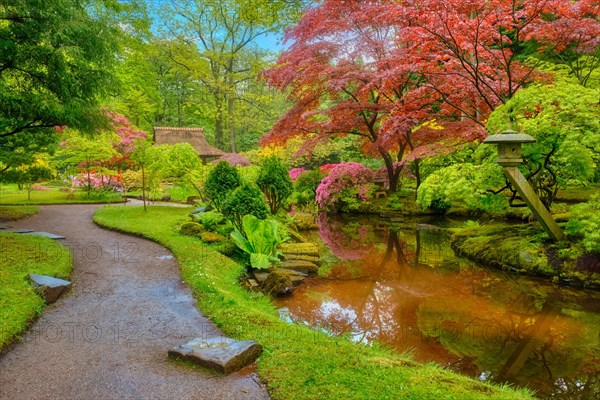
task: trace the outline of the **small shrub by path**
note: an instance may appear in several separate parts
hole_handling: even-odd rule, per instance
[[[35,206],[0,206],[0,222],[4,221],[8,221],[20,219],[27,217],[36,213],[39,211],[39,207]]]
[[[275,308],[268,297],[244,290],[237,282],[244,268],[207,247],[197,239],[179,234],[178,229],[187,219],[188,209],[161,207],[152,207],[146,212],[140,207],[109,207],[97,211],[94,221],[102,226],[142,236],[158,242],[170,249],[177,256],[183,278],[191,287],[198,299],[201,310],[215,322],[224,333],[240,340],[255,339],[265,347],[259,362],[259,373],[274,399],[450,399],[523,399],[531,397],[528,391],[484,383],[447,371],[436,365],[417,363],[408,356],[397,354],[376,344],[370,347],[355,344],[343,338],[335,338],[299,325],[287,324],[279,319]]]
[[[60,278],[67,278],[72,269],[72,260],[69,250],[51,239],[40,237],[6,233],[0,233],[0,247],[2,254],[0,258],[0,352],[28,328],[31,323],[41,312],[44,305],[43,299],[34,292],[28,278],[28,273],[33,273],[52,276]]]

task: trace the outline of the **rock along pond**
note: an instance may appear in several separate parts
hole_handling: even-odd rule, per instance
[[[455,256],[443,231],[424,220],[403,220],[393,224],[365,219],[338,220],[321,215],[318,230],[305,235],[320,245],[321,263],[320,276],[308,279],[289,296],[275,299],[283,319],[304,323],[333,335],[346,335],[353,341],[366,344],[376,341],[391,347],[397,351],[412,353],[415,359],[426,362],[433,361],[447,368],[477,378],[532,388],[540,398],[597,399],[600,395],[600,293],[560,287],[549,282],[481,267],[470,261]]]

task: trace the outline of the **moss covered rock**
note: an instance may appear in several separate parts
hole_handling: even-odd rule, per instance
[[[265,292],[269,294],[276,295],[284,295],[289,294],[293,291],[293,286],[292,281],[289,274],[279,269],[274,269],[276,270],[271,271],[264,282],[262,283],[262,287]]]
[[[206,243],[216,243],[224,241],[226,238],[223,236],[219,234],[212,232],[204,232],[200,234],[200,236],[201,240]]]
[[[218,252],[226,256],[232,256],[237,250],[238,249],[235,243],[231,240],[224,240],[213,244],[212,248]]]
[[[555,271],[548,261],[543,243],[544,233],[539,229],[525,226],[521,227],[499,225],[497,226],[486,226],[474,228],[455,229],[451,239],[451,246],[456,253],[486,265],[507,270],[511,270],[534,275],[553,276]]]
[[[205,232],[205,228],[201,224],[194,222],[185,222],[181,227],[179,233],[183,235],[190,236],[199,236],[203,233]]]

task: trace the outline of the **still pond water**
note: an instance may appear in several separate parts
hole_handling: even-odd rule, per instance
[[[368,344],[377,340],[401,352],[410,352],[416,360],[437,362],[449,369],[478,379],[505,382],[533,389],[539,398],[578,399],[600,399],[600,293],[558,287],[544,281],[521,277],[480,267],[469,261],[455,256],[444,233],[422,224],[435,222],[424,220],[405,220],[393,224],[365,219],[338,220],[322,215],[319,219],[319,230],[309,234],[311,240],[319,242],[322,262],[321,277],[308,279],[288,297],[276,299],[283,317],[291,321],[308,324],[334,335],[349,335],[353,341]]]

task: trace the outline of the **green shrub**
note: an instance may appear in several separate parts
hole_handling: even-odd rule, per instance
[[[582,237],[582,242],[586,251],[591,252],[596,252],[600,253],[600,195],[593,195],[589,202],[572,206],[570,210],[571,214],[571,218],[567,224],[566,229],[566,233],[571,236],[577,236]]]
[[[226,220],[224,216],[220,212],[210,211],[209,212],[205,212],[197,214],[197,219],[204,227],[206,229],[211,231],[215,230],[217,226],[225,222]]]
[[[232,167],[225,161],[222,161],[217,164],[215,168],[211,170],[207,178],[206,184],[204,186],[204,192],[218,211],[222,211],[223,206],[230,193],[240,186],[241,180],[238,170],[236,168]]]
[[[301,192],[310,191],[313,195],[313,200],[316,195],[316,191],[321,182],[323,178],[323,174],[318,169],[307,172],[305,172],[299,175],[296,181],[295,187],[296,191]]]
[[[268,215],[268,211],[266,203],[259,189],[255,186],[244,183],[232,193],[223,206],[223,214],[230,219],[234,226],[241,230],[242,228],[242,218],[246,215],[250,214],[261,219],[265,219]]]
[[[428,208],[437,213],[444,214],[450,207],[453,202],[459,202],[471,210],[494,211],[504,210],[509,204],[504,196],[493,194],[490,190],[501,188],[505,183],[500,166],[494,162],[475,165],[469,163],[457,164],[435,171],[428,176],[419,187],[416,203],[423,208]]]
[[[211,247],[212,248],[216,251],[228,257],[230,257],[234,255],[238,249],[237,245],[231,240],[223,240],[223,241],[212,244]]]
[[[268,269],[272,264],[276,264],[280,262],[279,258],[280,252],[276,249],[285,239],[280,235],[278,223],[273,220],[261,220],[252,215],[245,215],[242,221],[243,233],[236,228],[231,234],[231,238],[239,248],[250,255],[250,263],[253,269]]]
[[[272,214],[276,214],[279,209],[283,206],[292,192],[293,185],[286,166],[280,160],[275,157],[269,157],[264,162],[259,171],[256,183],[265,196]]]

